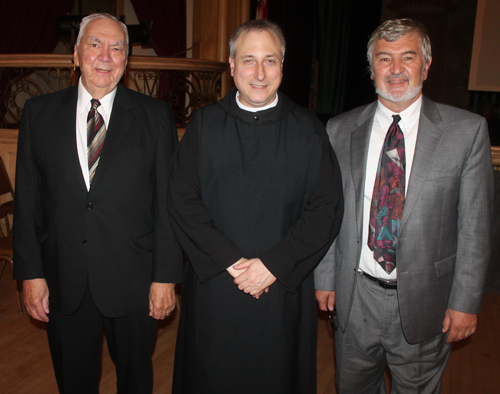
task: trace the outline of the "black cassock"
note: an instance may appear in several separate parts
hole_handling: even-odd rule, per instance
[[[298,106],[280,92],[277,107],[255,113],[240,109],[235,101],[236,93],[234,88],[219,102],[197,111],[173,159],[169,190],[169,209],[174,230],[189,259],[185,267],[185,281],[182,294],[182,307],[176,347],[173,393],[223,394],[228,393],[271,394],[316,393],[316,360],[317,322],[312,271],[328,249],[339,230],[343,212],[341,177],[337,161],[322,125],[312,112]],[[239,290],[226,269],[241,258],[259,258],[278,280],[258,300]]]

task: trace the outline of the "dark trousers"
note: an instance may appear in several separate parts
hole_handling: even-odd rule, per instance
[[[102,340],[102,333],[104,328],[110,353],[116,365],[117,381],[117,394],[151,394],[153,383],[152,354],[155,341],[157,324],[155,319],[149,316],[149,307],[125,316],[117,318],[107,318],[100,313],[95,304],[88,286],[81,306],[72,316],[63,315],[51,308],[49,316],[49,321],[46,325],[51,355],[60,394],[97,394],[101,372]]]

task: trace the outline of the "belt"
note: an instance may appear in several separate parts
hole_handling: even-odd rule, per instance
[[[385,280],[386,279],[376,278],[362,271],[359,271],[360,274],[372,282],[385,289],[393,289],[393,290],[397,289],[397,281]]]

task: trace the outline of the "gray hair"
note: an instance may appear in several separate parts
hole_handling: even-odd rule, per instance
[[[285,54],[286,46],[285,38],[281,29],[277,24],[270,22],[266,20],[256,19],[258,20],[251,20],[239,26],[232,34],[229,43],[230,55],[234,60],[236,53],[237,41],[241,34],[245,32],[253,32],[255,31],[260,32],[265,30],[271,33],[279,40],[281,49],[281,59],[283,59]]]
[[[85,33],[86,28],[89,22],[98,19],[108,19],[113,21],[117,23],[123,30],[124,34],[126,38],[126,55],[128,56],[129,37],[127,28],[125,24],[120,21],[115,17],[107,13],[95,13],[87,16],[83,18],[80,24],[78,37],[77,38],[76,47],[79,48],[81,40]]]
[[[367,58],[370,69],[372,66],[372,54],[377,40],[381,40],[383,39],[389,42],[395,41],[407,34],[417,33],[419,36],[419,40],[425,64],[429,63],[432,55],[431,48],[431,43],[427,33],[426,27],[419,21],[407,18],[399,19],[387,20],[372,33],[367,45]]]

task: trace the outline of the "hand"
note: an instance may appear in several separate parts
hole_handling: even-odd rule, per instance
[[[239,260],[234,264],[228,268],[227,269],[228,273],[234,278],[236,278],[241,274],[247,270],[242,268],[237,269],[233,268],[237,265],[244,262],[248,261],[248,259],[244,258],[242,258]]]
[[[235,279],[234,282],[238,287],[242,291],[253,296],[257,299],[276,281],[276,277],[267,269],[260,259],[251,259],[233,266],[234,269],[239,270],[244,269],[246,270]]]
[[[175,284],[153,282],[150,287],[149,304],[150,311],[149,315],[158,320],[163,320],[167,316],[171,314],[175,308]]]
[[[256,299],[260,299],[259,298],[264,292],[267,293],[269,292],[269,287],[266,288],[258,293],[252,296]]]
[[[457,311],[447,308],[445,316],[443,323],[443,333],[449,332],[448,337],[446,343],[449,344],[453,342],[457,342],[463,339],[467,338],[474,333],[475,333],[477,324],[477,314],[470,314]]]
[[[23,280],[23,301],[25,305],[27,313],[33,318],[40,321],[47,322],[49,321],[47,314],[49,314],[49,290],[45,279]]]
[[[316,296],[316,299],[318,303],[319,309],[326,312],[328,307],[328,310],[333,311],[335,306],[335,292],[333,291],[316,290],[315,292]]]

